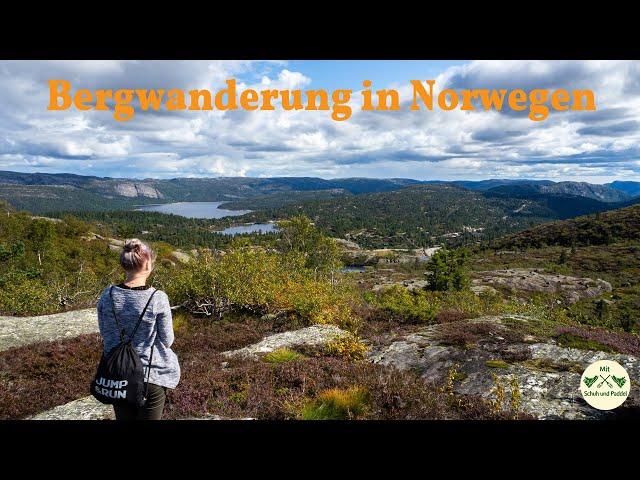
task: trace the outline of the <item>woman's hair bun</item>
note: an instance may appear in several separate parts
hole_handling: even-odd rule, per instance
[[[133,252],[138,253],[144,248],[144,244],[138,239],[129,239],[127,240],[126,240],[123,248],[124,252]]]
[[[135,239],[127,239],[124,244],[120,257],[120,262],[123,268],[127,271],[136,271],[142,268],[147,260],[153,263],[156,256],[149,246],[148,246],[139,239],[133,238]]]

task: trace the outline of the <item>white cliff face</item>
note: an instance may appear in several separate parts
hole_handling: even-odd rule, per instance
[[[117,195],[133,198],[137,197],[154,198],[160,199],[165,197],[156,188],[150,185],[141,183],[124,182],[114,185],[114,190]]]

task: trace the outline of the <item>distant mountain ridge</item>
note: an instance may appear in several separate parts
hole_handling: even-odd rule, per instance
[[[640,182],[628,181],[614,181],[605,185],[611,188],[622,191],[634,197],[636,196],[640,196]]]
[[[603,202],[622,202],[633,198],[629,193],[603,185],[591,184],[584,182],[560,182],[548,184],[530,183],[508,184],[493,187],[484,191],[489,192],[519,196],[523,195],[542,194],[553,194],[568,195],[587,198]]]
[[[195,201],[247,202],[251,199],[261,197],[261,205],[269,206],[269,202],[281,204],[328,196],[325,191],[331,191],[330,196],[369,194],[396,191],[413,185],[430,184],[439,185],[448,184],[471,190],[523,198],[533,195],[567,195],[611,203],[628,202],[640,194],[640,182],[614,182],[604,185],[600,185],[583,182],[553,182],[549,180],[495,179],[475,181],[446,181],[432,180],[424,181],[402,178],[377,179],[360,177],[329,179],[314,177],[238,177],[147,179],[113,178],[70,174],[28,173],[0,171],[0,199],[4,199],[19,209],[26,209],[35,212],[44,212],[74,209],[87,210],[103,210],[128,209],[137,204]]]

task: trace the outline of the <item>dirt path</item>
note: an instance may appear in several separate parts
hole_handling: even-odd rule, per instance
[[[0,351],[33,343],[48,341],[64,338],[71,338],[83,334],[98,332],[97,313],[95,308],[66,312],[57,314],[31,317],[12,317],[0,316]]]

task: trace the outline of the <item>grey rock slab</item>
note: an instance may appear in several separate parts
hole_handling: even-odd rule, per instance
[[[95,333],[99,331],[97,317],[97,312],[95,308],[78,310],[49,315],[26,317],[14,317],[0,316],[0,352],[8,349],[39,342],[56,340],[64,338],[71,338],[82,334]]]
[[[563,295],[569,303],[574,303],[584,298],[591,298],[596,297],[612,290],[611,284],[601,279],[581,278],[557,274],[543,273],[543,269],[525,269],[516,268],[512,269],[474,272],[473,288],[486,286],[493,287],[505,287],[514,291],[519,291],[557,293]]]
[[[294,349],[298,347],[319,347],[347,333],[347,332],[334,325],[315,325],[304,328],[275,334],[265,337],[259,342],[237,350],[223,352],[222,355],[229,357],[239,357],[252,358],[256,359],[263,355],[275,350],[282,348]]]
[[[171,257],[177,261],[181,263],[186,263],[190,262],[192,258],[191,257],[190,255],[184,252],[178,250],[171,252]]]
[[[27,420],[115,420],[115,414],[112,406],[102,404],[90,395],[53,408],[44,412],[28,417]],[[180,420],[256,420],[253,418],[228,418],[213,414],[208,414],[202,417],[191,417]]]
[[[96,420],[115,419],[114,411],[112,405],[105,405],[99,402],[93,396],[89,396],[55,407],[52,409],[27,418],[30,420]]]
[[[634,356],[560,347],[551,341],[534,343],[502,342],[497,339],[484,341],[473,348],[464,349],[454,346],[440,345],[436,337],[441,325],[431,325],[401,337],[390,344],[374,346],[367,355],[368,361],[391,368],[413,371],[428,383],[443,383],[452,367],[464,376],[454,382],[454,389],[457,393],[480,396],[491,400],[495,399],[496,378],[505,390],[504,409],[508,407],[512,397],[511,392],[517,388],[521,394],[521,410],[539,419],[596,419],[615,416],[616,412],[599,411],[589,406],[579,393],[581,373],[576,373],[595,361],[605,359],[617,361],[626,369],[633,383],[630,395],[623,406],[640,409],[640,395],[637,390],[640,379],[640,362]],[[490,322],[501,323],[504,318],[517,318],[526,321],[528,317],[511,315],[479,317],[468,322]],[[517,352],[529,352],[529,361],[505,361],[502,355]],[[539,368],[535,362],[542,361],[541,365],[555,365],[552,369]],[[495,367],[491,366],[490,360],[503,360]]]

